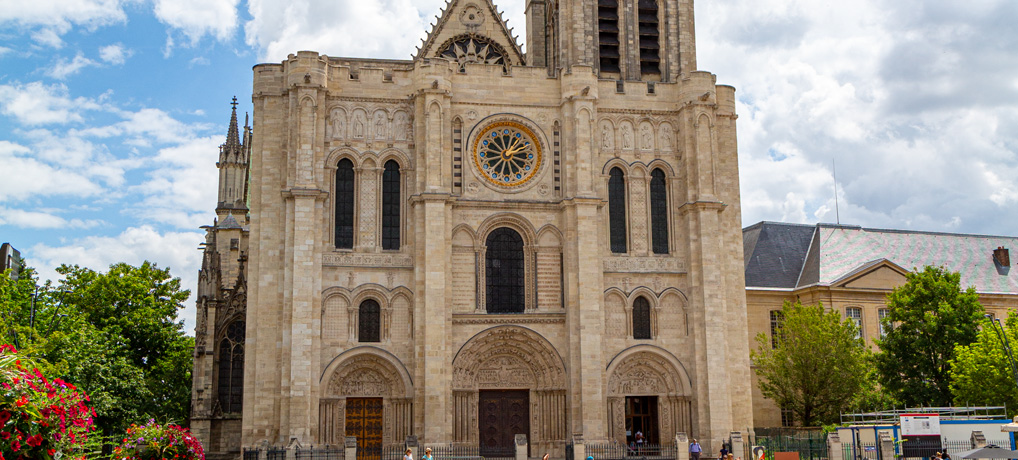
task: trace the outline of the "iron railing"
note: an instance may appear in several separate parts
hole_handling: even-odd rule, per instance
[[[243,460],[258,460],[258,450],[256,449],[244,449],[243,452]]]
[[[823,460],[829,458],[826,434],[819,430],[770,430],[762,429],[751,442],[754,445],[764,447],[767,460],[773,460],[775,452],[795,452],[799,454],[800,460]]]
[[[591,443],[585,444],[585,452],[596,460],[617,460],[621,459],[634,460],[675,460],[677,451],[675,444],[649,444],[645,443],[641,445],[634,444],[628,445],[615,442],[610,442],[606,443]]]
[[[267,460],[285,460],[286,454],[286,449],[282,447],[271,447],[267,449]]]
[[[312,446],[307,448],[299,448],[295,449],[295,458],[298,460],[345,460],[345,449],[331,446],[323,447],[316,447]]]

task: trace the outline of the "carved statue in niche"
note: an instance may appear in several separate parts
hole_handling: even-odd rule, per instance
[[[384,114],[380,113],[375,113],[374,132],[374,138],[380,140],[386,138],[386,118]]]
[[[394,116],[393,129],[393,136],[394,140],[406,140],[407,138],[408,117],[404,112],[399,112]]]
[[[612,150],[613,144],[613,133],[611,127],[606,124],[602,125],[601,134],[601,143],[602,149],[608,151]]]
[[[648,123],[641,126],[641,148],[645,150],[649,150],[653,149],[653,135],[651,127]]]
[[[352,134],[354,138],[365,138],[365,122],[363,113],[359,112],[356,112],[352,124],[353,132]]]
[[[633,145],[633,134],[630,125],[624,124],[622,127],[622,149],[632,149]]]
[[[336,139],[343,139],[345,135],[345,116],[343,112],[335,108],[331,113],[330,116],[329,132],[327,134],[327,138]]]
[[[661,140],[661,149],[667,151],[672,149],[672,135],[669,128],[664,128],[662,133]]]

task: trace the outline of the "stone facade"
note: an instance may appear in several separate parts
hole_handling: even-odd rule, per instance
[[[355,431],[359,441],[394,445],[415,434],[423,443],[496,444],[504,429],[525,429],[532,450],[562,457],[570,439],[628,441],[634,427],[648,432],[652,442],[670,443],[679,432],[717,443],[753,424],[748,352],[747,333],[733,87],[716,85],[713,74],[696,70],[691,0],[621,1],[611,9],[592,1],[528,1],[528,55],[522,53],[494,6],[486,0],[451,0],[412,61],[338,58],[302,51],[277,64],[255,65],[250,163],[250,233],[246,243],[246,341],[240,442],[211,440],[225,451],[260,445],[336,444],[369,421],[378,431]],[[500,403],[524,416],[509,428],[488,427],[490,411]]]

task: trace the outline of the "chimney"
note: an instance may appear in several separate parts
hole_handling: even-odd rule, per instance
[[[1009,249],[1000,246],[992,252],[995,260],[1000,266],[1005,267],[1010,267],[1009,253]]]

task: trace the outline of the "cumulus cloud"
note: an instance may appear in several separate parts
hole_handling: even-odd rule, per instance
[[[94,196],[102,190],[101,186],[78,171],[62,168],[40,160],[33,155],[32,149],[9,141],[0,141],[0,162],[6,171],[16,171],[16,173],[5,175],[4,180],[0,182],[0,202],[27,199],[25,198],[68,194],[84,197]]]
[[[56,60],[51,68],[46,71],[47,75],[56,79],[63,80],[72,75],[76,74],[86,67],[99,65],[99,63],[87,58],[79,51],[74,58],[69,60],[65,58],[61,57]]]
[[[100,104],[94,100],[86,98],[73,98],[69,96],[67,87],[63,84],[53,85],[45,85],[40,82],[32,82],[24,85],[16,83],[0,85],[0,112],[8,116],[12,116],[22,124],[27,125],[62,124],[83,121],[82,113],[89,110],[97,110],[101,108]]]
[[[184,288],[197,286],[197,275],[201,262],[201,252],[197,250],[199,244],[204,241],[204,234],[198,231],[184,232],[162,232],[150,226],[139,226],[128,228],[115,236],[89,236],[75,239],[59,245],[37,244],[21,252],[37,268],[41,279],[57,280],[61,276],[54,270],[62,264],[75,264],[104,272],[113,263],[123,262],[139,266],[144,260],[157,261],[161,268],[170,268],[171,276],[180,277]],[[195,308],[194,304],[195,294],[192,289],[191,296],[178,316],[185,321],[185,330],[190,334],[194,327]]]
[[[133,0],[38,0],[34,1],[6,1],[0,9],[0,26],[14,26],[29,30],[32,37],[38,43],[58,48],[63,44],[61,36],[69,31],[74,25],[83,26],[93,31],[97,27],[118,23],[126,22],[127,18],[123,6]]]
[[[86,229],[95,227],[104,223],[100,220],[94,219],[87,220],[79,219],[66,219],[46,210],[30,211],[18,209],[8,209],[0,206],[0,225],[7,225],[24,228],[43,229]]]
[[[229,39],[234,33],[238,24],[237,9],[238,0],[156,0],[154,9],[156,16],[160,21],[181,32],[188,38],[190,46],[195,46],[204,35],[210,35],[221,41]],[[167,48],[172,48],[173,41],[169,40],[167,44]]]
[[[248,0],[248,9],[252,19],[245,24],[246,43],[260,49],[260,59],[271,62],[284,60],[288,54],[303,50],[312,50],[332,56],[408,59],[422,39],[428,32],[435,17],[445,5],[445,0],[384,0],[376,1],[342,0],[328,2],[305,0]],[[523,36],[525,25],[523,13],[524,2],[504,2],[499,2],[499,7],[505,8],[505,17],[515,29],[514,33]]]
[[[215,154],[223,140],[222,136],[210,136],[191,140],[183,144],[162,149],[151,160],[157,168],[149,173],[144,181],[130,190],[133,195],[145,197],[132,207],[133,211],[147,220],[177,227],[191,229],[211,223],[214,217],[213,206],[217,199],[218,187],[218,172],[214,162],[217,158]]]
[[[133,54],[131,50],[125,49],[123,45],[119,43],[113,44],[100,48],[100,59],[105,62],[114,65],[121,65],[125,63],[127,58],[128,58]]]
[[[736,85],[740,116],[738,126],[744,224],[764,220],[784,220],[796,222],[834,221],[839,213],[841,222],[880,227],[1013,234],[1012,220],[985,218],[1018,213],[1018,193],[1008,179],[1018,173],[1018,88],[1012,76],[1018,74],[1018,61],[1012,57],[1018,38],[1011,25],[1018,21],[1018,11],[1007,0],[990,0],[973,5],[948,2],[864,0],[847,4],[766,0],[727,0],[697,3],[698,67],[716,73],[720,83]],[[837,162],[838,214],[835,210],[833,165]]]

